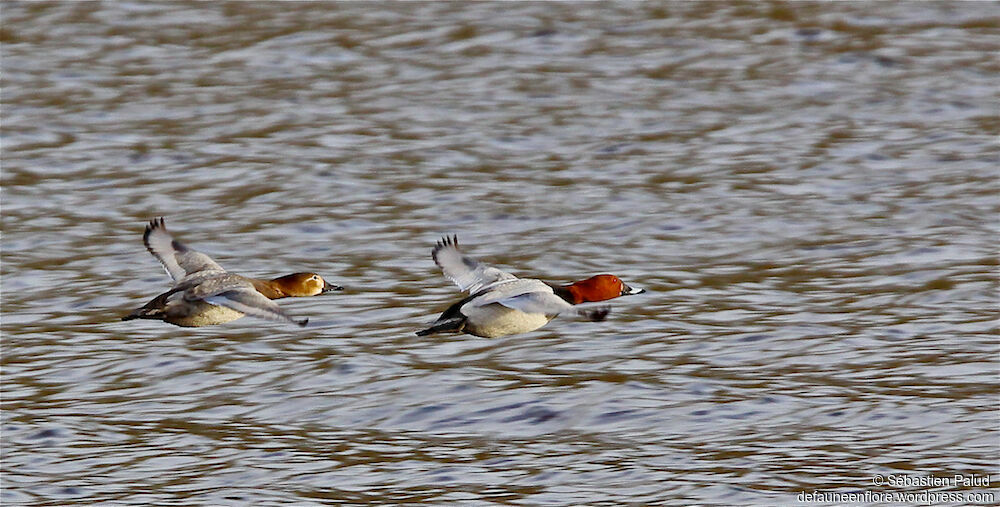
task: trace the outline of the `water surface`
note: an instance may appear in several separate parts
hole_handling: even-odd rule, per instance
[[[640,3],[5,3],[2,8],[3,343],[2,498],[4,504],[167,504],[256,505],[361,502],[451,504],[792,504],[800,492],[920,492],[872,484],[873,476],[990,476],[993,488],[945,486],[934,491],[995,492],[999,482],[997,280],[1000,157],[996,91],[999,9],[995,3],[810,4]],[[430,261],[430,247],[444,234],[457,234],[468,253],[512,272],[563,283],[607,271],[649,292],[617,301],[603,324],[562,317],[534,333],[497,339],[413,335],[460,295]],[[188,329],[118,317],[168,288],[168,278],[140,243],[143,224],[161,214],[180,239],[239,273],[264,277],[308,269],[348,288],[337,295],[281,302],[291,314],[312,319],[306,329],[247,318],[212,328]]]

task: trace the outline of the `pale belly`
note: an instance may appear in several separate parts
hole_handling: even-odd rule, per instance
[[[164,321],[182,327],[197,327],[227,323],[245,316],[245,314],[222,306],[214,305],[201,301],[194,302],[176,302],[167,307]]]
[[[544,314],[530,314],[509,308],[499,304],[492,304],[475,308],[468,305],[461,310],[467,317],[464,332],[480,337],[493,338],[533,331],[547,324],[552,319]]]

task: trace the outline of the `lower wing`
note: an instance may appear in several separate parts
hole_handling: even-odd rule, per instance
[[[248,315],[271,320],[291,322],[304,327],[309,319],[298,321],[293,319],[287,314],[275,303],[254,289],[243,288],[229,290],[202,299],[209,303],[229,308]]]

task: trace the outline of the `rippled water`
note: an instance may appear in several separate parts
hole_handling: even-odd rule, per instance
[[[3,74],[2,465],[3,503],[257,504],[355,502],[566,504],[658,503],[793,504],[800,492],[915,492],[926,488],[873,487],[873,476],[988,476],[992,486],[930,488],[936,491],[997,493],[1000,471],[997,244],[1000,203],[997,97],[1000,8],[996,3],[681,3],[5,3],[0,7]],[[435,239],[457,233],[470,254],[516,273],[563,282],[613,271],[649,293],[614,301],[606,323],[560,317],[537,332],[490,341],[465,335],[418,338],[414,334],[459,296],[429,259]],[[311,269],[348,288],[337,295],[281,302],[291,314],[312,319],[308,329],[250,319],[194,330],[118,317],[167,288],[167,277],[140,244],[143,224],[162,214],[179,237],[237,272],[261,276]]]

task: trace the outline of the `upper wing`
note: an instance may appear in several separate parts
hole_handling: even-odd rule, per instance
[[[190,274],[203,271],[225,271],[222,267],[206,255],[188,248],[181,243],[173,239],[165,226],[164,219],[160,217],[151,221],[146,227],[143,239],[145,245],[150,253],[159,260],[175,283]]]
[[[254,289],[243,287],[226,291],[202,299],[209,303],[226,307],[248,315],[272,320],[292,322],[300,326],[305,326],[309,319],[298,321],[293,319],[288,315],[275,303]]]
[[[432,252],[432,256],[435,262],[442,270],[446,278],[452,281],[463,291],[474,293],[489,285],[506,280],[516,280],[516,277],[491,266],[483,264],[470,257],[463,255],[458,248],[457,235],[450,238],[444,238],[438,242]]]

